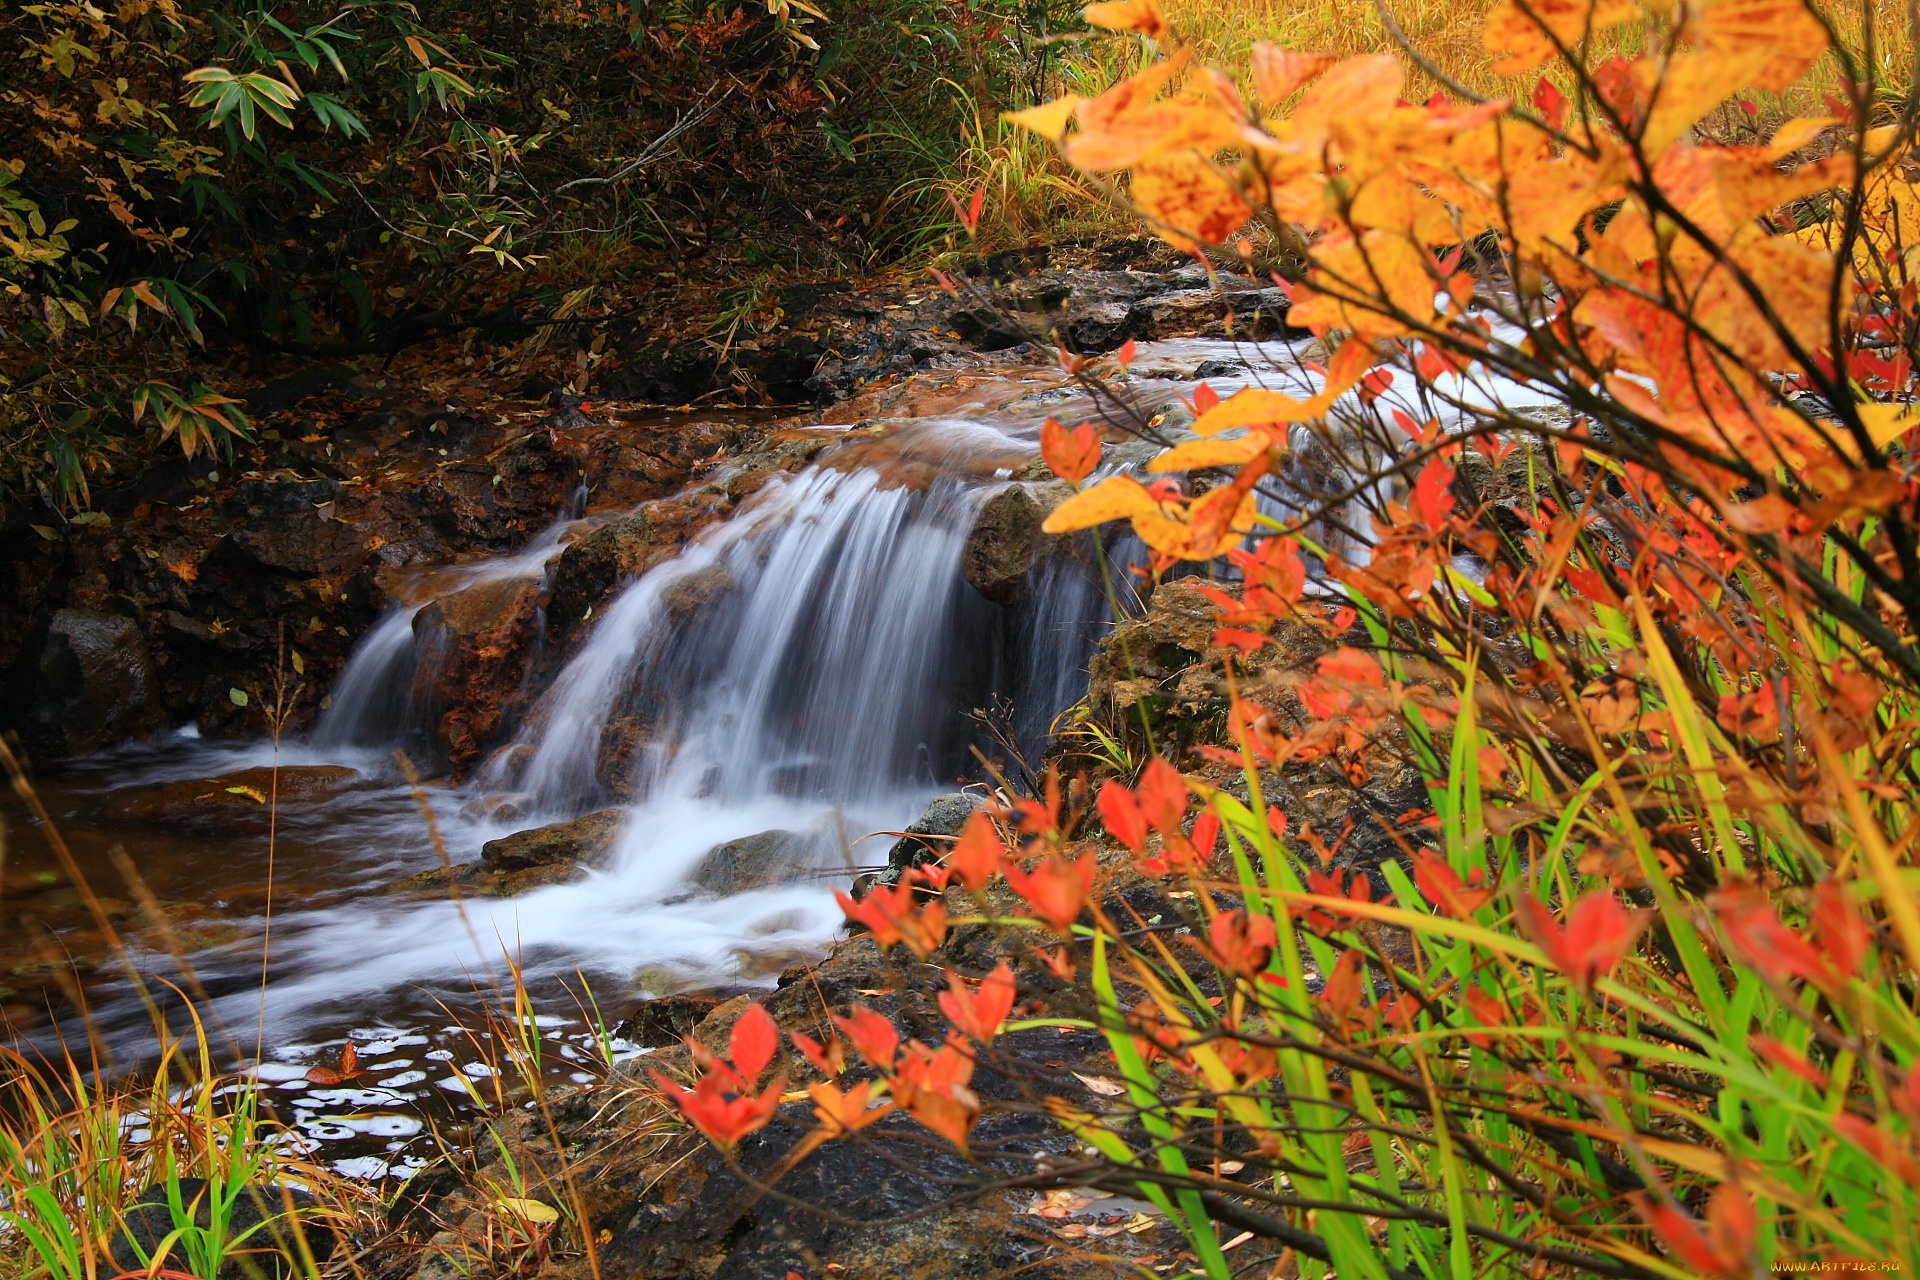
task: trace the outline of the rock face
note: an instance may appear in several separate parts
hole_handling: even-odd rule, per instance
[[[1066,538],[1041,532],[1041,524],[1070,492],[1062,481],[1048,484],[1012,484],[982,503],[961,555],[964,579],[985,597],[1007,607],[1017,607],[1028,599],[1028,573],[1043,559],[1066,545]]]
[[[412,700],[434,727],[446,762],[458,770],[476,761],[505,718],[520,707],[528,666],[540,636],[541,585],[536,579],[501,579],[481,582],[441,598],[421,610],[413,624],[419,655]]]
[[[1118,624],[1103,638],[1090,664],[1088,699],[1095,716],[1144,751],[1143,717],[1162,748],[1181,748],[1207,736],[1225,693],[1212,674],[1215,667],[1212,636],[1217,626],[1216,608],[1195,582],[1178,578],[1155,589],[1144,615]],[[1241,667],[1249,682],[1310,664],[1327,646],[1320,633],[1302,623],[1275,627],[1272,644],[1242,658]]]
[[[108,821],[132,824],[162,824],[217,827],[221,830],[266,828],[270,819],[269,798],[283,805],[313,805],[328,799],[359,780],[356,770],[339,766],[287,766],[276,771],[265,767],[239,770],[222,776],[163,784],[108,802],[100,815]]]
[[[36,646],[31,644],[15,666],[7,688],[5,723],[19,730],[28,749],[50,755],[73,755],[95,751],[160,727],[162,716],[152,661],[141,626],[129,617],[68,607],[54,612]]]
[[[365,532],[338,517],[335,505],[344,492],[338,482],[323,478],[304,482],[246,481],[238,487],[230,504],[238,521],[226,541],[226,551],[267,569],[302,577],[352,572],[373,550]]]
[[[822,842],[819,836],[813,833],[775,829],[729,841],[710,849],[689,878],[699,888],[724,896],[791,880],[814,865]]]
[[[575,819],[524,831],[483,844],[480,859],[488,871],[515,872],[543,866],[560,865],[597,867],[602,863],[621,833],[625,816],[621,809],[606,809]]]

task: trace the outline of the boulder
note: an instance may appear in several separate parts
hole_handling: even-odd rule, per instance
[[[715,846],[703,858],[689,878],[699,888],[724,896],[791,880],[813,867],[822,842],[816,833],[775,829],[754,834]]]
[[[722,1002],[716,997],[674,995],[646,1001],[614,1028],[615,1035],[643,1048],[658,1048],[680,1044],[687,1035]]]
[[[248,480],[238,486],[228,506],[238,522],[225,539],[225,552],[266,568],[301,577],[349,573],[363,562],[372,547],[366,534],[355,524],[341,519],[330,509],[344,492],[338,483],[327,478],[305,481]]]
[[[159,728],[163,719],[154,669],[143,630],[131,617],[67,607],[55,612],[15,664],[6,694],[5,722],[18,730],[28,749],[50,756],[82,755]]]
[[[483,581],[442,597],[421,610],[413,622],[418,658],[412,698],[437,730],[438,745],[449,765],[461,770],[479,758],[505,716],[517,709],[524,691],[526,669],[539,637],[542,587],[538,579],[512,578]]]
[[[618,841],[625,818],[624,810],[609,808],[574,819],[527,830],[484,844],[478,861],[434,867],[385,885],[383,892],[398,894],[469,894],[486,897],[512,897],[541,887],[577,881],[586,870],[603,868]]]
[[[625,821],[625,810],[609,808],[574,819],[519,832],[484,844],[481,851],[482,866],[492,872],[512,872],[553,865],[601,867],[620,835]]]
[[[1070,492],[1062,481],[1043,484],[1012,484],[980,505],[962,552],[962,571],[966,581],[985,597],[1003,606],[1016,607],[1024,603],[1028,594],[1028,573],[1039,561],[1066,544],[1066,538],[1041,532],[1041,524]]]
[[[620,584],[634,578],[672,553],[659,545],[648,511],[642,509],[607,521],[568,545],[554,564],[550,579],[551,588],[550,617],[562,627],[583,619]]]
[[[965,791],[938,795],[930,801],[920,818],[906,828],[902,836],[890,849],[885,869],[856,883],[855,896],[862,896],[873,887],[895,885],[908,869],[938,861],[951,846],[951,841],[921,839],[925,836],[957,836],[973,813],[985,802],[979,797]]]
[[[269,767],[243,769],[215,777],[174,782],[140,789],[132,794],[109,800],[100,812],[103,819],[116,823],[219,827],[223,830],[266,828],[270,819],[269,798],[282,805],[310,805],[325,801],[359,780],[356,770],[340,766],[283,766],[276,771]]]
[[[264,1184],[247,1184],[240,1188],[225,1226],[228,1240],[245,1235],[244,1243],[220,1267],[215,1280],[260,1280],[301,1275],[300,1244],[295,1234],[303,1238],[315,1264],[324,1264],[332,1255],[338,1236],[316,1215],[309,1217],[317,1202],[309,1192]],[[148,1187],[125,1215],[122,1231],[111,1239],[108,1255],[118,1272],[145,1272],[154,1250],[161,1248],[183,1223],[176,1222],[165,1183]],[[176,1187],[182,1214],[193,1226],[208,1227],[212,1220],[208,1182],[198,1178],[178,1178]],[[187,1270],[184,1251],[175,1243],[163,1267],[176,1273]]]

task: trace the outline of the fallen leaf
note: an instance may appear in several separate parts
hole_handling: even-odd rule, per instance
[[[1075,1077],[1095,1093],[1107,1097],[1121,1096],[1125,1091],[1125,1086],[1119,1082],[1103,1077],[1091,1076],[1074,1072]]]
[[[525,1222],[536,1224],[552,1223],[558,1221],[560,1215],[556,1209],[540,1201],[525,1198],[511,1197],[504,1197],[496,1201],[496,1207],[520,1217]]]

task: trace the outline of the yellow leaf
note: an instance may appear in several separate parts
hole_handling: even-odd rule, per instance
[[[1009,123],[1029,130],[1051,141],[1058,142],[1065,137],[1068,123],[1083,100],[1080,95],[1070,94],[1032,108],[1015,112],[1003,112],[1001,118]]]
[[[1250,434],[1228,440],[1201,440],[1180,444],[1156,456],[1148,465],[1149,472],[1165,473],[1221,466],[1236,466],[1257,456],[1269,446],[1265,436]]]
[[[1163,39],[1168,31],[1167,21],[1155,0],[1101,0],[1083,7],[1083,16],[1090,25],[1110,30],[1135,31],[1157,41]]]
[[[537,1224],[552,1223],[558,1221],[560,1215],[556,1209],[549,1205],[533,1199],[513,1197],[503,1197],[495,1202],[498,1208],[518,1216],[525,1222]]]
[[[245,786],[230,786],[224,789],[229,793],[246,796],[252,799],[257,803],[266,803],[266,796],[256,788]]]
[[[1251,216],[1250,202],[1207,160],[1194,154],[1170,154],[1143,160],[1134,167],[1131,196],[1134,206],[1154,224],[1154,231],[1177,249],[1192,253],[1205,246],[1223,244]]]
[[[1824,130],[1841,122],[1836,116],[1795,118],[1783,123],[1775,132],[1768,146],[1769,158],[1778,159],[1813,142]]]
[[[1115,475],[1067,499],[1047,517],[1042,526],[1045,533],[1065,533],[1096,526],[1111,520],[1156,510],[1159,504],[1140,482],[1128,476]]]
[[[1920,425],[1920,421],[1912,416],[1913,404],[1869,402],[1856,405],[1856,410],[1876,447],[1883,449],[1915,426]]]
[[[1633,65],[1633,75],[1642,99],[1651,103],[1639,138],[1644,154],[1655,158],[1701,119],[1733,94],[1751,84],[1773,55],[1763,48],[1735,54],[1691,53],[1677,55],[1664,61],[1643,58]]]
[[[1753,68],[1743,80],[1768,91],[1784,90],[1796,81],[1828,47],[1827,31],[1800,0],[1715,0],[1694,9],[1688,33],[1704,44],[1709,55],[1740,58],[1755,57]]]
[[[1483,32],[1484,49],[1502,59],[1493,64],[1493,70],[1501,74],[1514,74],[1528,70],[1558,55],[1554,39],[1567,48],[1577,46],[1590,34],[1639,17],[1639,6],[1632,0],[1528,0],[1524,8],[1513,0],[1503,0],[1488,13]]]

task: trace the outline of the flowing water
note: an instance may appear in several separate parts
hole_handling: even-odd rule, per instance
[[[884,438],[831,446],[813,468],[769,482],[736,513],[596,607],[591,625],[507,740],[467,783],[430,783],[419,798],[395,776],[389,753],[414,749],[423,734],[414,617],[435,598],[485,580],[541,577],[585,523],[569,514],[515,556],[422,572],[360,643],[315,727],[297,742],[214,745],[184,733],[163,744],[78,764],[48,791],[83,861],[104,870],[108,845],[128,839],[159,898],[206,919],[191,964],[212,1016],[264,1050],[258,1075],[287,1085],[301,1127],[365,1173],[410,1160],[406,1101],[459,1090],[435,1065],[461,1058],[458,1010],[511,983],[510,962],[536,993],[565,1057],[582,1047],[587,1020],[556,992],[589,981],[603,1003],[684,990],[746,988],[823,949],[843,923],[830,890],[884,857],[892,838],[935,795],[976,776],[968,750],[980,741],[975,708],[1008,706],[1009,729],[1036,758],[1055,716],[1084,694],[1086,666],[1107,610],[1093,558],[1056,557],[1035,568],[1025,605],[990,603],[962,579],[962,552],[977,510],[1033,452],[1038,425],[1049,412],[1073,423],[1091,406],[1039,366],[967,384]],[[363,782],[319,805],[286,804],[270,859],[263,833],[115,832],[88,817],[117,789],[267,764],[347,764]],[[416,800],[424,799],[453,861],[472,860],[483,841],[620,803],[625,828],[606,870],[510,899],[420,900],[383,894],[380,887],[439,859]],[[775,829],[806,834],[815,861],[786,880],[722,895],[694,888],[689,877],[716,844]],[[1223,396],[1255,375],[1219,364],[1232,345],[1191,341],[1143,346],[1135,379],[1148,404],[1170,400],[1200,364]],[[369,1088],[311,1089],[297,1076],[323,1047],[351,1037],[378,1071]],[[89,993],[94,1022],[109,1041],[138,1042],[149,1016],[126,982],[103,976]],[[602,740],[635,715],[647,726],[629,777],[605,777]],[[179,978],[161,945],[148,936],[140,965]],[[347,1118],[389,1107],[382,1132],[355,1130]],[[270,960],[260,960],[271,899]]]

